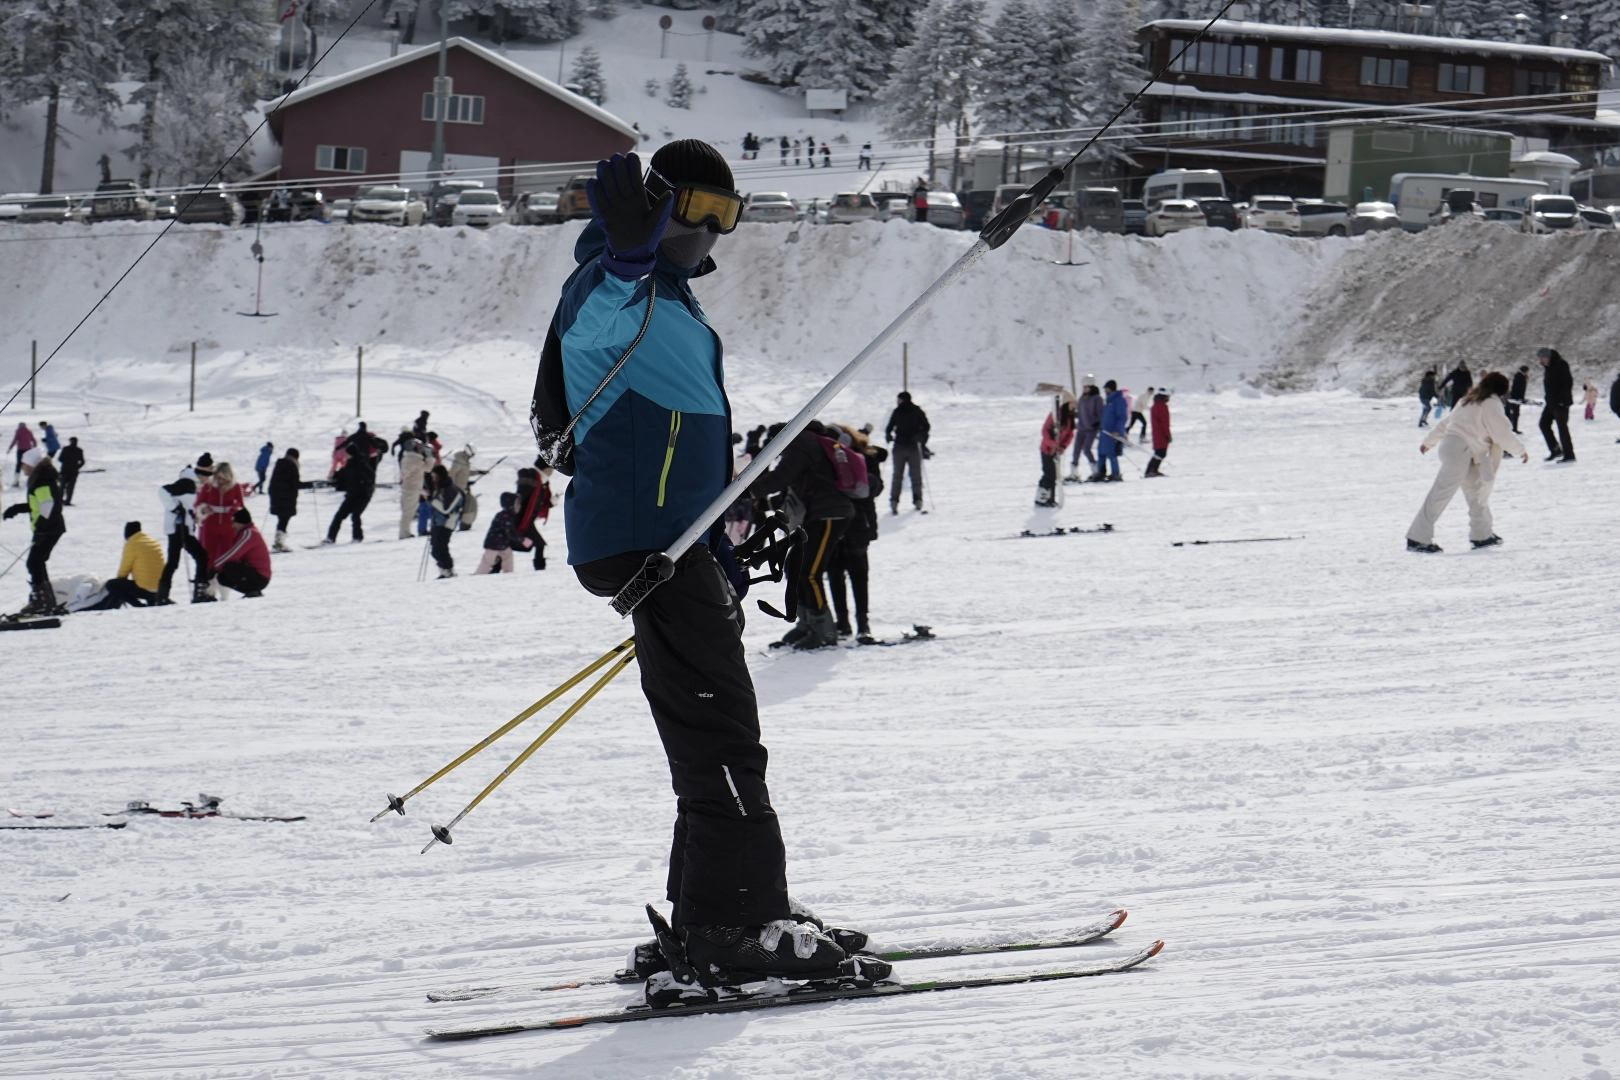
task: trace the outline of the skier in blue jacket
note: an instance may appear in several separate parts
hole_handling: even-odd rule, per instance
[[[1104,385],[1106,396],[1098,442],[1098,466],[1097,479],[1115,482],[1122,481],[1119,460],[1119,454],[1129,416],[1129,410],[1124,393],[1119,390],[1114,380],[1108,380]],[[1113,469],[1109,473],[1110,463]]]
[[[560,432],[574,419],[572,458],[555,462],[572,480],[564,497],[569,560],[583,586],[598,596],[615,596],[654,552],[666,549],[732,480],[731,417],[724,386],[721,346],[689,284],[715,268],[709,252],[737,223],[742,204],[724,156],[706,142],[688,139],[669,143],[654,154],[644,179],[637,154],[602,161],[586,190],[594,218],[575,245],[577,268],[565,284],[543,348],[531,416],[537,436]],[[723,522],[676,563],[674,574],[635,607],[633,618],[642,685],[669,761],[677,808],[667,885],[677,956],[652,944],[637,948],[636,967],[649,978],[646,995],[655,1005],[707,990],[679,982],[694,975],[704,988],[760,977],[800,978],[837,969],[847,954],[814,923],[795,918],[788,896],[782,835],[769,798],[756,699],[741,640],[744,618],[737,595],[711,548],[721,539]]]

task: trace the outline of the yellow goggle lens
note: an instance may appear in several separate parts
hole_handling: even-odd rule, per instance
[[[717,223],[722,232],[728,232],[736,227],[742,206],[742,200],[735,195],[689,187],[684,187],[677,190],[673,215],[678,221],[691,226],[698,226],[712,219]]]

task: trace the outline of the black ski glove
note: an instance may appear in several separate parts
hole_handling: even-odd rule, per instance
[[[28,512],[28,504],[24,503],[19,503],[6,508],[0,516],[3,520],[8,520],[15,516]]]
[[[607,234],[607,251],[601,259],[604,268],[622,279],[635,280],[651,272],[655,263],[658,246],[670,219],[673,205],[673,193],[667,193],[655,204],[649,205],[638,155],[632,153],[627,156],[618,154],[598,163],[596,178],[587,182],[586,194],[593,213]]]

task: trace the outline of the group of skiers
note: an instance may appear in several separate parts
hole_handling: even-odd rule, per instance
[[[798,138],[791,138],[784,134],[776,140],[781,166],[788,166],[791,151],[792,164],[797,166],[804,162],[812,169],[816,167],[817,139],[808,136],[802,141]],[[762,146],[762,138],[748,131],[742,139],[742,160],[757,160]],[[819,150],[824,168],[831,168],[831,151],[827,142],[821,141]],[[865,152],[869,155],[869,145]],[[769,141],[767,136],[763,141]]]
[[[1568,363],[1555,348],[1544,347],[1537,350],[1537,358],[1543,369],[1543,403],[1538,426],[1548,447],[1547,461],[1575,462],[1576,458],[1569,427],[1569,411],[1575,405],[1573,373]],[[1461,361],[1444,378],[1437,381],[1436,368],[1427,369],[1420,380],[1418,395],[1422,406],[1418,427],[1428,427],[1431,411],[1436,420],[1464,399],[1474,383],[1466,361]],[[1513,434],[1520,434],[1519,421],[1522,407],[1526,402],[1531,366],[1521,364],[1511,378],[1505,395],[1503,411]],[[1588,421],[1595,421],[1599,392],[1595,383],[1587,380],[1583,386],[1584,417]],[[1620,374],[1617,375],[1610,389],[1610,409],[1620,416]]]
[[[1061,504],[1059,474],[1062,454],[1072,448],[1071,468],[1064,482],[1122,482],[1119,455],[1138,423],[1144,439],[1150,435],[1153,452],[1143,475],[1148,478],[1164,476],[1161,467],[1172,441],[1168,389],[1150,387],[1134,397],[1110,378],[1099,389],[1094,376],[1086,375],[1078,400],[1068,386],[1041,383],[1036,392],[1051,395],[1053,404],[1042,425],[1040,443],[1041,475],[1035,500],[1037,507],[1053,507]],[[1089,475],[1082,477],[1078,469],[1082,454],[1091,466]]]

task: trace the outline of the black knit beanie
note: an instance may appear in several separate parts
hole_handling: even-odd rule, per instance
[[[696,139],[684,139],[668,143],[655,152],[651,160],[651,168],[674,184],[687,183],[702,184],[735,192],[735,183],[728,163],[716,148],[704,141]]]

